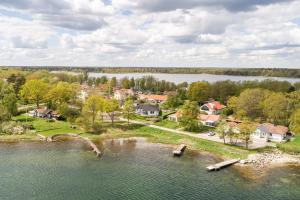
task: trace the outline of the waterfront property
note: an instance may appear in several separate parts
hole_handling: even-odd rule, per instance
[[[58,119],[60,116],[61,115],[57,112],[50,109],[44,108],[40,108],[42,109],[36,109],[30,112],[29,114],[33,116],[34,117],[44,118],[51,119]]]
[[[225,107],[225,105],[223,105],[219,102],[214,100],[210,100],[204,104],[200,107],[200,111],[204,112],[211,115],[214,114],[214,115],[219,114],[220,114]]]
[[[261,139],[267,141],[281,142],[286,141],[289,135],[289,131],[288,127],[282,126],[277,126],[273,124],[269,123],[264,123],[259,125],[258,124],[256,131],[252,134],[252,138],[255,139]]]
[[[137,105],[136,108],[136,113],[142,116],[151,117],[155,117],[159,116],[160,112],[160,110],[159,106],[155,105],[145,104],[140,104],[142,105]]]

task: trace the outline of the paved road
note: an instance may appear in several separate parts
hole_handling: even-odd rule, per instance
[[[148,123],[135,120],[130,120],[129,122],[131,123],[138,124],[146,126],[153,128],[162,130],[179,134],[181,134],[196,138],[199,138],[211,141],[222,143],[224,142],[222,138],[221,140],[217,135],[211,136],[208,135],[208,133],[198,133],[200,134],[177,130],[173,129],[159,126]],[[266,142],[258,141],[254,141],[253,143],[249,144],[249,149],[253,149],[262,148],[267,146],[267,144]],[[244,146],[244,144],[242,141],[238,141],[237,145],[240,146]],[[127,121],[127,119],[123,118],[118,118],[122,121]]]

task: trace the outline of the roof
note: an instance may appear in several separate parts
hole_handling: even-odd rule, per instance
[[[119,89],[114,91],[116,92],[114,93],[118,93],[122,95],[133,95],[134,93],[132,89]]]
[[[151,95],[139,94],[139,98],[142,99],[146,99],[152,101],[150,100],[161,101],[166,101],[168,97],[167,95]]]
[[[160,110],[158,106],[154,105],[144,104],[140,105],[139,104],[136,108],[136,109],[140,109],[146,111],[159,111]]]
[[[214,100],[210,101],[209,102],[205,104],[203,104],[209,108],[209,110],[214,110],[212,111],[220,110],[226,107],[224,106],[226,105],[222,105],[220,102]]]
[[[198,117],[199,120],[203,121],[207,121],[216,122],[220,120],[221,118],[221,116],[219,115],[208,115],[200,114]]]
[[[49,109],[35,109],[36,112],[43,114],[47,114],[54,111],[51,110]]]
[[[288,131],[288,127],[278,125],[278,126],[273,125],[275,124],[268,123],[264,123],[259,125],[258,126],[257,128],[264,132],[274,134],[278,134],[283,135],[287,133]]]

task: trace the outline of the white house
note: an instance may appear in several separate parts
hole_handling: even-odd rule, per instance
[[[138,105],[136,108],[136,113],[142,116],[156,117],[159,116],[160,112],[160,108],[158,106],[154,105],[142,104],[144,105]]]
[[[114,98],[118,100],[124,100],[129,97],[132,96],[134,96],[134,91],[131,89],[118,89],[120,90],[115,90],[114,93]]]
[[[253,139],[262,139],[267,141],[282,142],[286,140],[289,131],[287,127],[283,126],[276,126],[272,124],[268,123],[266,123],[258,125],[256,131],[251,135]]]
[[[226,107],[219,102],[214,100],[211,100],[204,104],[200,107],[200,111],[204,112],[210,115],[214,115],[222,113],[220,112]]]

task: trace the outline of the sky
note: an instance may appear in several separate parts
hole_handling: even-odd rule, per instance
[[[300,68],[300,0],[0,0],[0,65],[23,66],[104,66],[166,67],[277,67]]]

